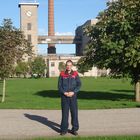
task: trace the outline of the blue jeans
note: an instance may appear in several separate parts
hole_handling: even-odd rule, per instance
[[[72,129],[73,131],[77,131],[79,129],[78,114],[78,109],[77,100],[77,96],[75,93],[74,96],[70,97],[67,97],[64,95],[61,96],[61,102],[62,114],[61,127],[61,131],[63,132],[67,132],[68,130],[69,122],[68,124],[69,114],[69,109],[71,113],[71,121]]]

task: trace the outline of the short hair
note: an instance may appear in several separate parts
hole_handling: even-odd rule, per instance
[[[73,66],[73,61],[69,59],[69,60],[66,61],[66,66],[68,62],[69,64],[69,62],[72,63]]]

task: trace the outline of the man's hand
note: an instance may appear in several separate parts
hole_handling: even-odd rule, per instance
[[[74,92],[68,92],[68,97],[72,97],[74,94]]]
[[[68,97],[72,97],[74,94],[74,92],[65,92],[64,95]]]
[[[68,97],[69,92],[65,92],[64,95]]]

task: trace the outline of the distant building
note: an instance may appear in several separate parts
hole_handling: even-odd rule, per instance
[[[60,73],[59,67],[60,63],[64,63],[65,64],[68,59],[69,61],[69,59],[73,61],[74,63],[73,70],[77,70],[76,66],[75,66],[80,58],[81,58],[80,56],[68,55],[47,55],[49,56],[44,56],[45,61],[47,66],[46,76],[49,77],[58,77]],[[96,77],[101,76],[105,76],[109,74],[109,70],[103,69],[104,70],[98,69],[96,69],[98,68],[93,66],[92,69],[87,72],[84,73],[84,75],[79,73],[80,76]]]
[[[93,19],[86,21],[84,24],[78,27],[77,28],[75,32],[75,35],[80,37],[82,41],[80,42],[82,43],[76,44],[76,54],[77,56],[81,56],[84,55],[84,49],[85,49],[87,44],[89,40],[89,36],[88,38],[84,33],[84,28],[87,26],[95,25],[97,23],[97,19]]]
[[[38,38],[38,23],[37,25],[38,17],[38,9],[39,3],[38,3],[34,0],[22,0],[24,1],[20,2],[18,6],[19,6],[20,10],[20,30],[23,31],[24,34],[26,39],[32,44],[33,48],[32,49],[32,53],[35,55],[33,56],[37,56],[37,52]],[[26,56],[25,54],[25,59],[28,59],[28,55]]]
[[[47,55],[49,56],[44,56],[45,61],[47,66],[47,70],[46,75],[49,77],[55,77],[59,76],[60,72],[59,67],[60,62],[63,62],[65,65],[65,62],[69,59],[71,59],[76,65],[77,61],[81,58],[79,56],[69,55]],[[73,69],[76,70],[76,68],[74,65]]]

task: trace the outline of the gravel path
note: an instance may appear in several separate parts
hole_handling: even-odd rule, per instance
[[[36,137],[56,137],[54,136],[60,137],[59,134],[60,130],[61,110],[13,110],[5,109],[7,110],[2,109],[1,111],[0,109],[0,139],[15,139],[26,139]],[[79,110],[79,120],[80,124],[79,135],[82,136],[91,136],[112,135],[140,135],[140,109],[138,108],[134,108],[132,109],[119,109],[97,110]],[[72,136],[68,132],[67,136]],[[68,127],[71,128],[71,125]]]

